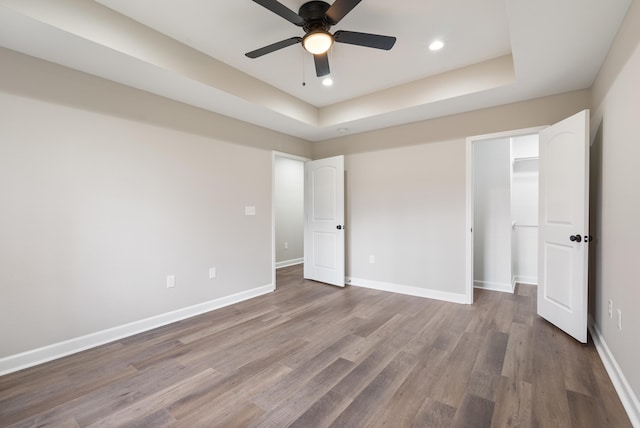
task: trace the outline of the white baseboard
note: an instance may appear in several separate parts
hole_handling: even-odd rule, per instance
[[[275,289],[273,283],[264,286],[237,293],[163,314],[67,340],[6,357],[0,358],[0,376],[40,364],[140,333],[233,304],[271,292]]]
[[[528,276],[514,275],[513,278],[513,283],[519,283],[532,285],[536,285],[538,284],[537,277],[535,276]]]
[[[408,295],[456,303],[466,304],[468,303],[468,299],[466,295],[436,290],[420,288],[419,287],[395,284],[351,277],[347,277],[345,282],[349,285],[391,292]]]
[[[304,262],[304,258],[295,258],[297,259],[292,259],[284,261],[276,262],[275,264],[275,268],[277,269],[291,266],[301,264]]]
[[[622,403],[633,426],[637,428],[640,428],[640,402],[634,393],[606,343],[602,335],[591,317],[589,317],[589,330],[593,339],[596,349],[599,355],[617,393]]]
[[[501,283],[485,281],[481,281],[473,280],[474,288],[510,293],[513,293],[514,289],[513,285],[508,283]]]

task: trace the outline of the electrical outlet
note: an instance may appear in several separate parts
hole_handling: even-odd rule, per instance
[[[613,304],[611,299],[609,299],[608,302],[608,315],[610,319],[613,318]]]
[[[284,242],[284,248],[285,250],[288,249],[288,242]]]
[[[622,330],[621,313],[621,309],[617,309],[618,320],[618,329],[621,330]]]
[[[170,275],[166,277],[166,286],[167,288],[171,288],[175,287],[175,275]]]
[[[374,255],[370,255],[369,258],[369,264],[375,264],[375,257]]]
[[[209,270],[209,279],[215,279],[217,275],[216,267],[210,267]]]

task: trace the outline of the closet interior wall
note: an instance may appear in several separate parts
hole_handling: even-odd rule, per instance
[[[511,171],[511,192],[512,240],[511,246],[512,252],[512,284],[514,287],[516,282],[531,284],[537,284],[538,255],[538,178],[539,174],[538,149],[538,134],[526,136],[516,137],[511,139],[512,166]]]
[[[474,142],[473,153],[474,190],[474,287],[508,292],[512,292],[516,282],[537,284],[538,188],[538,134],[525,136],[480,141]]]

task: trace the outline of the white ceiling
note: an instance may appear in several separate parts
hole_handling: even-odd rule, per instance
[[[301,45],[293,46],[254,60],[247,58],[244,53],[287,38],[304,35],[303,30],[250,0],[213,1],[207,0],[163,0],[97,0],[103,4],[173,38],[318,107],[324,106],[485,60],[509,54],[511,50],[506,12],[503,0],[468,1],[464,0],[405,1],[401,8],[392,6],[403,3],[384,0],[364,0],[331,31],[350,30],[396,36],[398,41],[390,52],[337,43],[332,50],[330,60],[335,86],[329,89],[322,86],[315,74],[312,56],[304,51]],[[433,38],[445,38],[451,47],[435,55],[429,51],[428,45]],[[283,0],[283,4],[296,12],[305,0]],[[307,85],[302,86],[303,69]]]
[[[347,30],[397,36],[397,42],[391,52],[343,44],[335,44],[329,55],[334,86],[325,88],[315,74],[312,56],[298,44],[256,59],[246,58],[244,53],[289,37],[304,35],[301,29],[250,0],[55,0],[0,0],[0,45],[21,52],[212,111],[312,141],[342,136],[344,131],[354,133],[512,102],[590,87],[632,0],[399,0],[364,0],[330,31]],[[436,38],[445,40],[445,49],[435,53],[428,50],[429,43]],[[305,0],[280,0],[295,12]]]

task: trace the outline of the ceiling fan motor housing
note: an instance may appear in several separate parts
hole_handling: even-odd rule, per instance
[[[302,26],[306,34],[307,33],[317,31],[328,31],[332,24],[326,15],[326,11],[329,9],[330,5],[323,1],[309,1],[301,6],[298,13],[300,17],[304,19]]]

